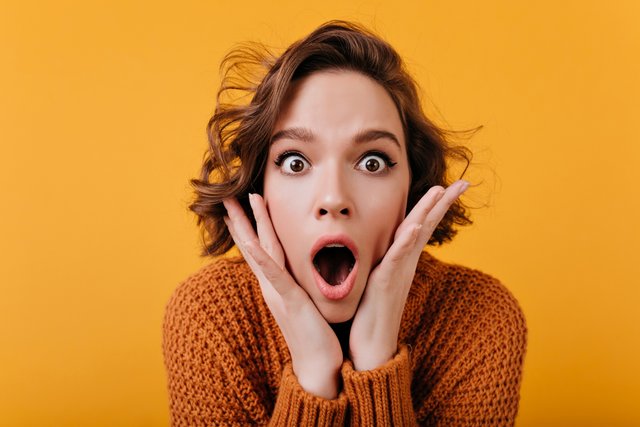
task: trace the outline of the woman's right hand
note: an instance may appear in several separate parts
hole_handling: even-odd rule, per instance
[[[285,258],[283,250],[274,230],[263,197],[251,193],[249,198],[257,226],[257,236],[243,209],[235,198],[225,199],[223,203],[229,216],[224,219],[234,241],[259,281],[263,296],[287,343],[292,360],[293,370],[302,388],[309,393],[328,399],[335,399],[338,394],[338,374],[343,361],[343,355],[339,341],[335,334],[303,288],[298,285],[285,267]]]

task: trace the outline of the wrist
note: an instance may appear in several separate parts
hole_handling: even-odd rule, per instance
[[[339,389],[339,369],[331,370],[310,369],[297,371],[294,365],[294,372],[302,389],[309,393],[322,398],[330,400],[336,399],[338,397]]]
[[[389,346],[384,348],[372,349],[361,354],[351,354],[350,356],[355,371],[364,371],[373,370],[385,364],[389,361],[393,359],[397,352],[397,345],[393,347]]]

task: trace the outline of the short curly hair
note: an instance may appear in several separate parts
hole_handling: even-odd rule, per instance
[[[200,179],[189,180],[195,191],[196,198],[189,207],[197,216],[202,235],[202,256],[220,256],[235,245],[222,217],[227,214],[221,200],[236,196],[255,227],[255,221],[248,203],[248,192],[262,194],[264,172],[272,132],[289,86],[296,80],[322,70],[349,70],[359,72],[373,79],[386,89],[399,111],[404,131],[412,180],[408,195],[407,214],[432,185],[449,186],[448,165],[454,161],[462,161],[465,165],[462,176],[471,162],[472,154],[467,147],[452,144],[450,140],[454,132],[440,128],[427,118],[422,109],[417,84],[408,72],[399,54],[383,39],[359,24],[346,21],[334,20],[322,24],[305,38],[294,43],[279,56],[275,56],[270,49],[260,43],[243,43],[225,55],[220,67],[222,79],[217,95],[216,109],[207,126],[209,146],[204,156]],[[467,206],[458,199],[450,208],[433,233],[428,244],[437,245],[450,241],[457,233],[453,225],[472,225]],[[250,103],[238,102],[236,98],[251,97]]]

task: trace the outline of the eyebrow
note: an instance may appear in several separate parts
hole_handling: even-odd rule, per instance
[[[312,131],[306,128],[298,127],[292,127],[276,132],[271,138],[270,144],[273,144],[279,140],[286,139],[298,140],[304,142],[314,142],[315,136]],[[358,143],[368,142],[380,139],[389,139],[400,148],[401,148],[398,138],[391,132],[379,129],[365,129],[358,132],[353,138],[353,142]]]

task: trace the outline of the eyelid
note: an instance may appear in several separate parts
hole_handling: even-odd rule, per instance
[[[293,150],[286,150],[277,156],[274,161],[275,165],[279,168],[280,172],[285,175],[300,175],[305,173],[306,169],[311,166],[310,162],[307,159],[303,154],[297,151]],[[306,165],[304,170],[300,172],[287,172],[283,170],[282,165],[288,158],[293,156],[297,156],[301,158]]]
[[[384,152],[375,150],[366,152],[358,161],[357,164],[358,165],[366,158],[370,156],[374,156],[378,157],[382,159],[384,164],[384,168],[380,171],[372,172],[367,171],[368,173],[375,174],[381,174],[387,172],[394,167],[398,163],[392,161],[390,156]]]
[[[362,161],[368,157],[373,156],[380,158],[383,162],[383,169],[375,172],[365,171],[373,175],[386,173],[395,166],[398,162],[393,162],[388,154],[382,151],[376,150],[371,150],[363,154],[356,163],[356,169],[363,170],[357,167]],[[300,157],[306,164],[309,168],[311,164],[307,158],[301,153],[295,150],[286,150],[278,155],[274,160],[274,164],[280,169],[281,173],[288,175],[299,175],[305,172],[304,171],[295,173],[286,172],[282,170],[282,165],[289,157],[296,156]]]
[[[289,157],[293,155],[297,155],[301,157],[308,163],[309,163],[305,156],[301,153],[295,150],[286,150],[277,156],[274,162],[277,166],[281,166],[284,160]]]

